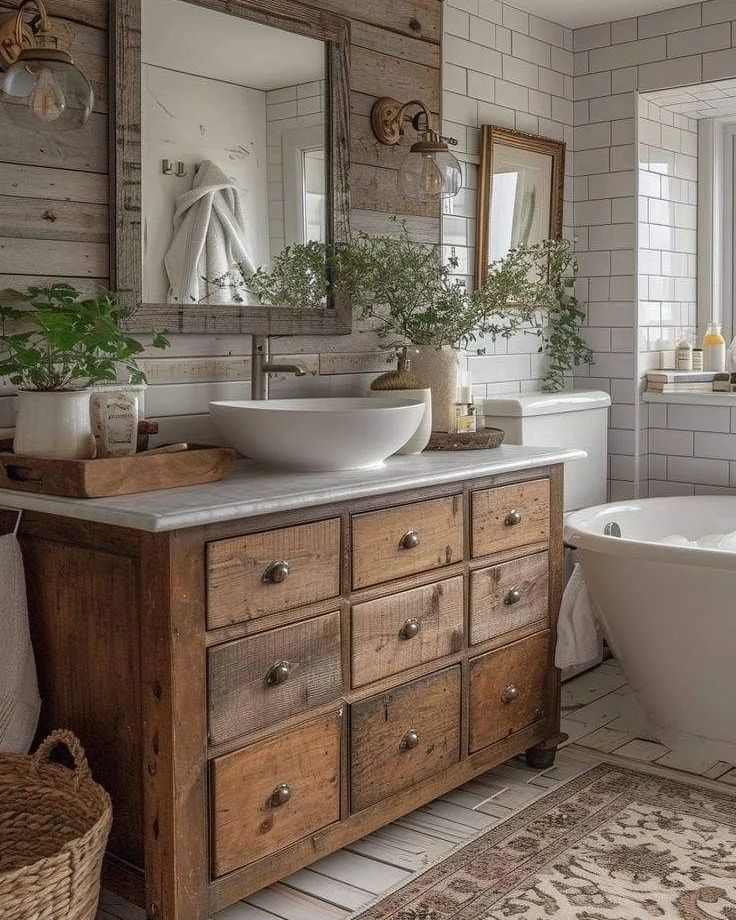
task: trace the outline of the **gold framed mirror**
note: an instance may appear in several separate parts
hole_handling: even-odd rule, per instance
[[[349,333],[352,323],[352,306],[331,289],[328,276],[306,307],[289,301],[278,284],[271,299],[261,297],[249,281],[260,270],[271,272],[287,247],[317,244],[311,254],[349,238],[349,22],[342,17],[282,0],[114,0],[111,19],[115,95],[111,167],[114,244],[111,267],[112,283],[138,307],[127,328],[135,332],[203,333],[271,335]],[[305,272],[315,264],[305,259]]]
[[[562,235],[565,158],[566,146],[563,142],[485,124],[482,128],[480,173],[478,195],[475,283],[480,286],[486,279],[489,264],[504,258],[510,249],[525,245],[533,245],[545,239],[560,239]]]

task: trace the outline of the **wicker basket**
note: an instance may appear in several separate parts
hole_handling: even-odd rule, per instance
[[[85,754],[78,739],[70,731],[55,731],[43,742],[34,755],[0,754],[0,918],[8,920],[95,920],[99,895],[101,866],[111,823],[112,810],[109,796],[92,778]],[[49,754],[60,742],[67,746],[74,762],[74,770],[49,762]]]

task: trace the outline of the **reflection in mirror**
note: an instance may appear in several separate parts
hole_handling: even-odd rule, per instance
[[[511,249],[535,245],[547,239],[561,239],[565,143],[491,126],[484,126],[481,162],[476,267],[476,283],[481,284],[486,278],[488,265],[505,258]]]
[[[330,156],[327,141],[326,42],[195,5],[184,0],[143,0],[142,5],[142,282],[143,303],[198,304],[258,304],[248,280],[258,268],[268,269],[285,246],[328,239],[327,203]]]

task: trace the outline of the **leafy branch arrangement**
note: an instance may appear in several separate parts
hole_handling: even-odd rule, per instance
[[[31,286],[23,291],[7,289],[0,292],[0,376],[7,377],[13,385],[22,390],[49,391],[78,390],[105,381],[116,382],[119,367],[127,369],[132,383],[145,382],[145,375],[138,366],[136,358],[145,349],[141,343],[125,334],[122,326],[133,311],[121,305],[117,292],[101,289],[94,298],[83,298],[80,292],[66,283],[58,283],[47,287]],[[164,334],[158,333],[153,336],[153,347],[164,348],[170,344]]]
[[[304,310],[324,308],[330,290],[349,299],[364,319],[370,319],[380,336],[395,348],[408,344],[466,348],[480,337],[494,341],[523,332],[541,338],[540,352],[547,353],[550,369],[543,385],[545,389],[559,390],[572,367],[591,362],[591,353],[582,335],[585,315],[573,293],[577,268],[570,241],[547,240],[534,246],[514,249],[504,259],[490,265],[486,283],[470,292],[442,263],[438,246],[426,246],[410,239],[406,225],[399,222],[397,235],[373,236],[361,232],[349,242],[329,248],[319,241],[287,247],[277,256],[270,271],[262,268],[243,282],[263,305],[287,304]]]

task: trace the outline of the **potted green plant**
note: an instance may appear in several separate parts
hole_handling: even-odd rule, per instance
[[[581,334],[585,315],[573,294],[577,267],[569,240],[546,240],[536,245],[511,250],[504,259],[490,265],[485,283],[471,291],[452,274],[451,267],[442,263],[439,247],[421,244],[411,239],[405,224],[397,220],[396,234],[373,236],[361,232],[348,242],[332,247],[315,242],[287,247],[276,257],[272,266],[242,277],[244,286],[264,305],[287,303],[303,309],[323,307],[331,284],[340,295],[350,299],[359,313],[390,346],[411,357],[411,371],[432,389],[433,428],[450,431],[454,422],[455,403],[461,352],[479,339],[495,341],[523,332],[540,337],[540,350],[549,356],[549,373],[543,385],[546,389],[560,389],[573,366],[590,361],[590,351]]]
[[[22,291],[7,289],[0,292],[0,375],[8,379],[18,389],[18,411],[14,447],[16,453],[54,458],[89,458],[94,452],[89,407],[91,389],[95,384],[116,382],[120,369],[128,370],[130,383],[145,383],[145,377],[136,360],[145,347],[124,332],[123,326],[132,311],[122,305],[116,292],[102,289],[92,298],[85,297],[68,283],[57,283],[46,287],[32,286]],[[159,333],[153,336],[153,347],[164,349],[169,343],[165,336]]]

